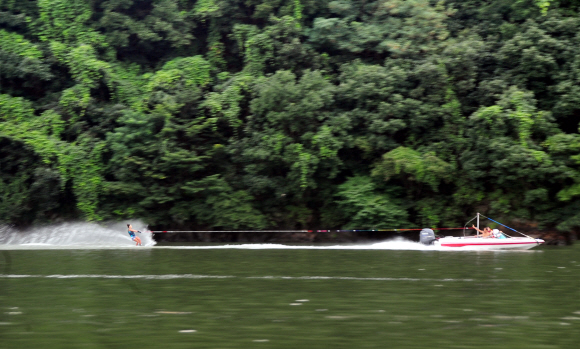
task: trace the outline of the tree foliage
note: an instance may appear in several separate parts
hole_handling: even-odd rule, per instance
[[[328,0],[189,0],[40,0],[22,1],[0,0],[0,218],[19,225],[73,217],[93,220],[141,217],[150,224],[222,229],[315,227],[390,228],[457,224],[476,211],[501,218],[513,218],[562,230],[580,227],[580,130],[580,55],[578,1]]]

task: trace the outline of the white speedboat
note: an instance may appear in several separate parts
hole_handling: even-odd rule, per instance
[[[545,241],[541,239],[537,239],[524,234],[516,230],[484,216],[478,213],[476,217],[469,221],[464,228],[464,236],[458,237],[451,236],[441,237],[436,237],[432,229],[426,228],[421,230],[420,235],[420,242],[426,245],[433,245],[443,248],[456,249],[483,250],[526,250],[543,244]],[[520,237],[513,237],[504,232],[494,229],[495,233],[488,237],[483,237],[479,235],[466,236],[467,226],[473,219],[477,218],[477,230],[479,230],[479,221],[480,215],[523,236]]]
[[[442,247],[443,248],[458,248],[484,250],[526,250],[543,244],[545,241],[541,239],[537,239],[529,237],[520,237],[492,238],[462,237],[443,237],[434,241],[433,245]]]

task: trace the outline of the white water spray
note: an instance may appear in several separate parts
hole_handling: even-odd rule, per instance
[[[95,248],[120,247],[128,247],[135,246],[135,242],[131,240],[127,232],[127,228],[125,223],[114,223],[102,224],[82,222],[75,222],[73,223],[65,223],[31,228],[27,230],[22,231],[6,226],[0,227],[0,246],[4,245],[12,247],[41,247]],[[146,225],[138,221],[132,223],[135,229],[143,231],[143,233],[135,235],[141,238],[143,246],[153,246],[155,243],[150,232],[146,232]]]
[[[81,222],[77,223],[68,223],[32,228],[26,231],[19,231],[8,226],[0,226],[0,250],[5,249],[102,249],[135,248],[135,243],[128,237],[126,223],[117,223],[101,224]],[[419,251],[475,251],[467,247],[461,248],[444,248],[436,246],[428,246],[402,238],[397,238],[377,243],[342,244],[332,245],[325,244],[295,245],[267,243],[224,244],[223,245],[209,244],[164,245],[154,247],[160,249],[204,250],[213,249],[280,250],[286,249],[291,250],[396,250]],[[152,233],[146,229],[146,225],[140,222],[133,221],[133,228],[144,232],[138,235],[141,239],[144,247],[153,247],[156,243],[152,237]],[[527,250],[510,250],[510,252],[534,252]]]

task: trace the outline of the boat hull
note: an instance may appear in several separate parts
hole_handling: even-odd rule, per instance
[[[527,238],[523,237],[513,237],[504,239],[488,238],[483,238],[445,237],[437,240],[434,244],[444,248],[478,250],[526,250],[540,245],[544,243],[544,240],[540,239]]]

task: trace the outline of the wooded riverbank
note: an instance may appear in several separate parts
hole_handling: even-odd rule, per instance
[[[22,1],[0,0],[0,222],[22,226],[75,220],[112,221],[145,217],[149,226],[192,226],[209,230],[312,229],[316,227],[339,229],[458,226],[475,212],[566,236],[580,226],[580,1],[494,0],[383,0],[361,1],[299,0],[187,0],[40,0]]]

